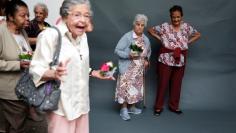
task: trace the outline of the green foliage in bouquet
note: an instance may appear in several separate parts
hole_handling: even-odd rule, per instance
[[[20,54],[19,57],[21,60],[31,60],[32,59],[32,55],[30,54]]]

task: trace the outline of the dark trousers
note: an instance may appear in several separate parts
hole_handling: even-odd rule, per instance
[[[26,104],[25,105],[22,101],[14,100],[8,100],[0,99],[0,106],[2,106],[2,112],[6,120],[6,129],[7,133],[25,133],[25,124],[28,112],[28,108]]]
[[[178,109],[179,105],[181,88],[182,81],[184,74],[185,66],[179,67],[168,66],[162,63],[158,62],[158,69],[157,67],[158,73],[158,80],[159,78],[157,92],[156,98],[155,107],[156,110],[164,108],[163,107],[166,90],[169,85],[169,98],[168,104],[170,108],[175,110]],[[169,84],[169,82],[170,83],[170,87]]]
[[[4,133],[3,132],[5,133],[6,132],[6,128],[5,123],[6,123],[5,118],[3,114],[3,108],[0,104],[0,133]]]

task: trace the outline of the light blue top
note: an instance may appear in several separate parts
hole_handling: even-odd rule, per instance
[[[116,53],[114,54],[117,54],[119,58],[118,63],[119,73],[122,74],[127,70],[131,62],[130,58],[129,60],[130,50],[131,52],[130,45],[135,41],[133,37],[134,31],[132,31],[134,30],[130,31],[123,35],[121,39],[119,41],[116,47],[114,52]],[[147,35],[142,34],[142,35],[144,39],[145,47],[147,50],[147,58],[149,59],[151,54],[151,50],[150,43],[149,39],[145,36]]]

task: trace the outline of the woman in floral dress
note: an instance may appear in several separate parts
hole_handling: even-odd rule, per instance
[[[130,116],[129,113],[135,114],[139,114],[143,111],[142,110],[135,107],[135,103],[139,103],[138,102],[143,100],[144,78],[144,73],[145,69],[149,64],[149,58],[151,54],[151,51],[149,39],[143,34],[144,28],[147,24],[147,20],[148,20],[146,16],[142,14],[137,14],[135,17],[133,24],[133,30],[125,34],[119,41],[115,49],[115,53],[118,55],[119,59],[119,77],[117,83],[116,91],[115,96],[116,101],[121,105],[120,115],[123,120],[130,120]],[[139,52],[135,51],[136,53],[131,52],[131,45],[135,45],[141,49]]]
[[[188,46],[195,41],[200,38],[200,33],[195,29],[187,23],[182,21],[183,15],[182,7],[175,5],[170,10],[171,23],[164,23],[160,25],[153,27],[149,29],[149,33],[162,43],[159,54],[158,61],[158,78],[159,78],[157,94],[155,107],[154,114],[159,117],[163,109],[164,100],[164,96],[170,80],[170,84],[169,99],[168,104],[170,111],[171,111],[177,114],[181,114],[183,112],[179,108],[179,103],[181,87],[182,79],[184,75]]]

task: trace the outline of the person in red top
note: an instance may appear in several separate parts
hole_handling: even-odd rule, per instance
[[[164,101],[165,93],[170,81],[169,99],[168,104],[169,110],[177,114],[181,114],[183,112],[179,108],[180,95],[181,89],[182,79],[183,79],[186,62],[188,46],[200,38],[200,33],[195,29],[187,23],[183,22],[183,12],[181,6],[175,5],[169,9],[171,19],[171,23],[164,23],[160,25],[150,28],[148,31],[151,35],[161,42],[161,47],[159,52],[158,63],[158,76],[159,78],[157,94],[156,98],[155,105],[154,115],[159,116],[163,110]]]

